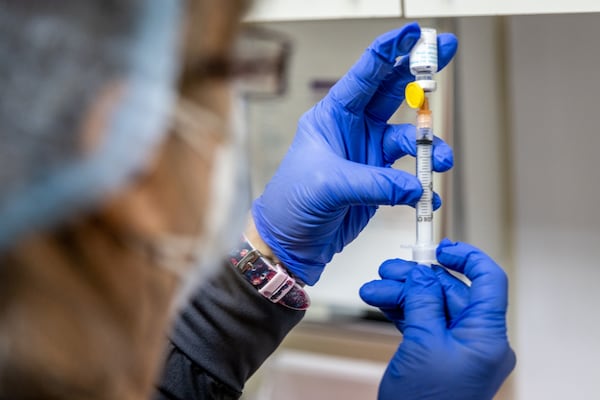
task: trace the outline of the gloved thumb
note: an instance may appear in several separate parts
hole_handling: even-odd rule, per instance
[[[416,336],[422,339],[423,333],[436,336],[446,328],[446,320],[444,304],[444,297],[442,287],[435,273],[428,267],[420,265],[416,265],[409,276],[405,288],[405,325],[404,334],[406,339]]]

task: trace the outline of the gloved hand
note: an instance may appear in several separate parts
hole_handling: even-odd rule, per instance
[[[420,36],[420,29],[416,22],[378,37],[346,75],[336,83],[327,96],[301,117],[295,139],[276,173],[261,196],[253,203],[252,214],[258,233],[273,252],[295,275],[311,286],[317,281],[326,263],[356,237],[374,214],[378,205],[392,205],[405,204],[414,206],[422,194],[422,188],[415,176],[389,167],[399,158],[407,154],[416,155],[415,127],[409,124],[391,125],[386,123],[404,99],[405,86],[415,78],[409,72],[407,55]],[[453,156],[450,147],[437,137],[434,142],[433,169],[441,172],[453,167]],[[457,50],[457,41],[454,35],[443,34],[438,37],[439,65],[441,69],[451,60]],[[436,195],[433,206],[438,208],[441,203]],[[398,64],[394,66],[398,56],[404,56]]]
[[[406,400],[472,400],[491,399],[515,366],[516,359],[507,339],[506,326],[507,294],[508,283],[506,275],[496,263],[481,251],[467,244],[443,240],[437,250],[437,260],[449,269],[465,274],[471,281],[470,287],[438,266],[430,268],[403,260],[389,260],[380,267],[381,280],[368,283],[361,288],[360,294],[364,301],[383,310],[396,324],[404,334],[403,340],[387,368],[379,388],[379,400],[401,399]]]

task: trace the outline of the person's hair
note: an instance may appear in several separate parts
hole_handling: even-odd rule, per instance
[[[163,345],[169,303],[176,281],[166,271],[147,265],[143,259],[127,251],[121,238],[119,226],[104,215],[89,215],[85,218],[64,225],[49,235],[31,238],[3,257],[0,272],[0,398],[13,400],[28,399],[147,399],[157,373]]]

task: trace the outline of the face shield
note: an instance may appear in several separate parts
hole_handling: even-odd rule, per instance
[[[150,253],[154,255],[156,264],[164,266],[180,278],[181,287],[174,305],[179,308],[204,278],[222,265],[223,258],[240,238],[243,231],[251,201],[249,145],[248,128],[249,123],[248,106],[250,101],[267,101],[281,96],[286,90],[286,72],[291,46],[288,39],[272,31],[253,28],[241,30],[231,60],[210,60],[205,64],[194,66],[203,79],[217,78],[229,81],[229,112],[227,117],[223,117],[201,104],[182,96],[174,110],[172,131],[174,135],[196,152],[198,158],[205,160],[206,168],[211,171],[208,187],[209,199],[204,219],[198,222],[197,235],[184,235],[166,234],[152,243]],[[217,144],[209,146],[210,142]]]
[[[179,305],[208,272],[221,265],[222,258],[242,232],[250,202],[249,168],[245,129],[247,125],[247,102],[256,99],[268,99],[283,92],[289,44],[286,39],[272,33],[253,29],[242,31],[233,55],[227,58],[202,59],[191,67],[202,80],[215,80],[229,83],[229,113],[225,116],[206,105],[179,93],[178,82],[180,73],[181,29],[184,1],[107,0],[99,1],[59,0],[48,6],[37,2],[35,15],[28,8],[28,1],[10,3],[0,14],[0,79],[3,92],[0,101],[0,118],[5,127],[0,132],[0,158],[7,167],[0,170],[0,252],[6,251],[27,235],[53,228],[70,219],[94,210],[145,173],[164,142],[171,134],[195,152],[211,175],[204,184],[209,197],[208,206],[193,232],[166,232],[150,240],[131,241],[132,246],[141,247],[158,266],[166,268],[180,278]],[[90,105],[91,96],[109,83],[119,84],[119,96],[92,147],[82,143],[79,115]]]

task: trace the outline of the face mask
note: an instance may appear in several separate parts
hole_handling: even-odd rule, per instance
[[[181,139],[197,152],[200,157],[207,157],[203,131],[222,132],[225,138],[214,151],[210,182],[207,189],[209,198],[208,205],[198,236],[193,237],[168,235],[153,243],[153,252],[159,256],[156,262],[177,274],[180,279],[180,287],[173,305],[173,313],[184,305],[197,287],[212,273],[223,266],[226,255],[239,239],[243,231],[251,201],[250,182],[246,141],[246,101],[240,96],[233,96],[229,121],[222,118],[211,111],[194,105],[188,104],[181,108],[185,110],[180,119],[184,119],[188,129],[176,130]]]
[[[234,61],[238,74],[232,79],[234,95],[228,121],[205,109],[191,106],[186,118],[190,125],[197,124],[197,129],[186,130],[197,134],[187,136],[186,141],[201,154],[206,149],[197,133],[207,129],[219,132],[226,132],[227,139],[216,152],[212,166],[212,176],[210,190],[210,200],[201,234],[194,238],[178,238],[168,241],[163,241],[162,249],[179,255],[180,261],[175,263],[177,270],[187,272],[179,273],[182,283],[180,292],[175,302],[176,309],[182,305],[209,274],[223,267],[224,258],[239,240],[243,231],[251,201],[250,175],[246,129],[248,125],[247,106],[249,99],[265,99],[278,97],[285,91],[285,72],[291,45],[288,39],[274,32],[258,29],[251,29],[244,32],[236,46]],[[182,255],[188,259],[180,259]]]

